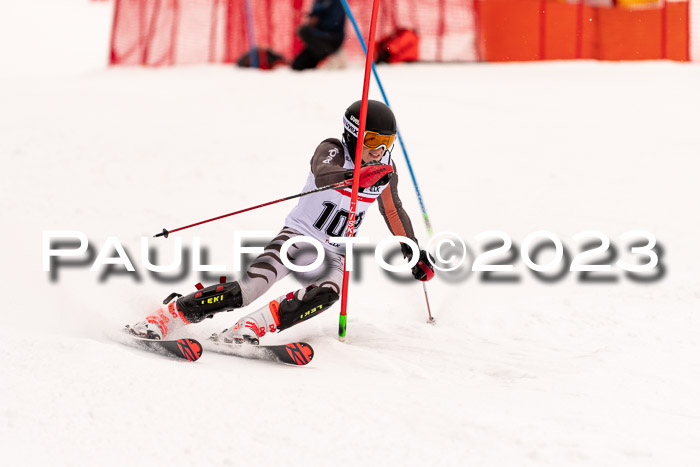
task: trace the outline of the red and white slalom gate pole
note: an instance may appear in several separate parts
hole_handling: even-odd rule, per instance
[[[375,41],[375,32],[380,0],[374,0],[371,18],[369,37],[366,58],[364,78],[358,134],[356,148],[355,163],[352,186],[351,202],[348,219],[347,237],[354,237],[356,207],[359,187],[360,171],[362,159],[362,152],[366,122],[366,117],[368,97]],[[347,256],[345,259],[342,289],[341,308],[339,323],[339,341],[345,341],[347,325],[347,300],[348,294],[349,272],[347,269]]]

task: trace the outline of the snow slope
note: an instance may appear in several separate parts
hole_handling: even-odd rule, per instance
[[[537,279],[517,257],[514,263],[518,282],[484,282],[475,271],[456,279],[442,275],[427,285],[437,325],[428,326],[421,285],[390,281],[368,255],[362,262],[362,277],[351,284],[347,343],[337,342],[337,308],[268,340],[272,343],[301,338],[314,346],[317,355],[307,368],[292,368],[209,353],[195,364],[173,361],[114,344],[109,334],[146,316],[171,291],[189,292],[202,277],[194,272],[167,284],[150,276],[140,261],[141,236],[299,192],[305,180],[310,154],[321,139],[340,135],[342,111],[361,94],[361,68],[295,74],[285,69],[266,73],[215,66],[164,70],[102,69],[87,58],[71,71],[3,70],[0,97],[2,246],[0,356],[0,450],[11,465],[360,465],[698,465],[700,429],[699,267],[697,207],[699,67],[672,63],[563,63],[447,66],[429,65],[381,67],[435,230],[459,233],[474,253],[484,246],[473,238],[485,230],[504,230],[518,246],[530,232],[546,229],[558,235],[573,255],[582,246],[570,237],[583,230],[601,230],[631,263],[620,234],[640,229],[652,232],[663,247],[663,278],[649,282],[635,282],[614,267],[615,282],[581,282],[573,271],[552,283]],[[80,230],[98,252],[108,237],[117,236],[139,273],[102,275],[88,267],[59,268],[56,281],[41,268],[43,230]],[[208,263],[232,265],[233,230],[279,230],[291,201],[182,233],[185,247],[197,236],[209,252]],[[428,240],[402,155],[397,148],[402,197],[422,243]],[[220,315],[186,332],[203,339],[236,321],[241,312]],[[375,207],[360,230],[375,244],[388,234]],[[153,241],[163,263],[172,258],[172,239]],[[258,302],[296,288],[288,277]]]

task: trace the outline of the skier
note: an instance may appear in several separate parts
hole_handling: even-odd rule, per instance
[[[206,288],[197,283],[198,291],[186,296],[171,294],[159,311],[127,329],[131,334],[151,339],[162,339],[176,328],[208,318],[219,312],[245,307],[261,296],[275,283],[291,272],[280,262],[281,245],[290,238],[302,235],[313,237],[324,245],[325,259],[320,268],[296,275],[303,287],[278,298],[261,308],[243,317],[234,325],[214,338],[229,343],[257,343],[264,334],[281,331],[323,312],[339,299],[343,277],[345,246],[330,242],[330,237],[341,237],[346,235],[351,194],[349,188],[319,192],[302,197],[286,218],[284,227],[250,266],[243,277],[237,281],[220,283]],[[411,222],[403,207],[397,191],[398,178],[390,155],[398,128],[393,112],[381,102],[370,100],[368,104],[365,133],[362,142],[362,163],[356,212],[356,232],[367,210],[375,200],[392,234],[407,237],[416,242]],[[357,101],[348,107],[344,115],[343,139],[328,138],[319,144],[311,160],[311,169],[304,187],[306,191],[352,178],[357,140],[361,102]],[[434,271],[425,250],[420,250],[418,263],[411,270],[416,280],[427,281],[433,277]],[[300,266],[312,264],[316,259],[316,249],[303,249],[294,244],[288,252],[293,263]],[[409,246],[401,243],[403,256],[410,261],[413,253]]]

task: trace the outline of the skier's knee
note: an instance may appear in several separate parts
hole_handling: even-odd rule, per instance
[[[238,282],[234,281],[210,286],[178,299],[177,306],[184,317],[191,323],[196,323],[201,321],[206,318],[210,318],[215,314],[219,312],[238,308],[242,306],[242,299],[241,290]]]
[[[284,299],[279,302],[278,314],[279,318],[279,324],[278,328],[280,331],[317,315],[324,311],[331,306],[340,298],[333,288],[325,286],[320,287],[310,286],[305,289],[301,289],[297,292],[291,293]]]

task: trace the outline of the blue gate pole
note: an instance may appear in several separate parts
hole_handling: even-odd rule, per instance
[[[246,25],[249,46],[250,48],[249,56],[250,62],[250,66],[253,68],[259,68],[258,59],[258,53],[255,40],[255,35],[253,11],[252,0],[245,0],[244,5],[245,9]]]
[[[433,232],[430,222],[416,178],[400,132],[399,132],[397,127],[397,137],[405,158],[419,202],[428,233],[432,236]],[[367,47],[363,37],[362,36],[356,21],[346,0],[341,0],[346,13],[352,24],[358,39],[366,55],[367,53]],[[391,107],[388,100],[386,93],[376,70],[374,62],[372,60],[372,71],[381,93],[384,101],[387,106]]]

